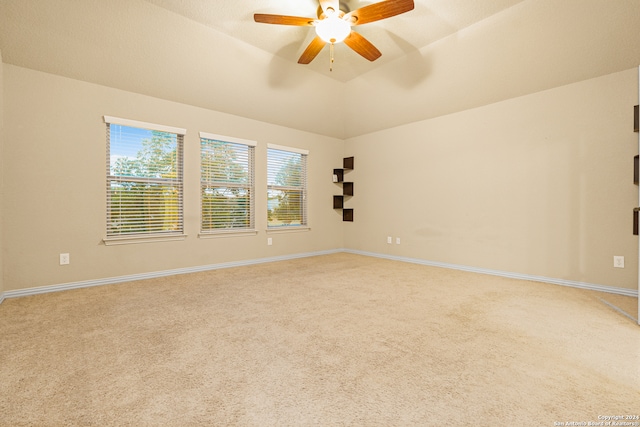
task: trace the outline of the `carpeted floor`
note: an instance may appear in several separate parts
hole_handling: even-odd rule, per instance
[[[611,415],[640,415],[640,326],[604,302],[607,294],[340,253],[315,257],[5,300],[0,307],[0,426],[372,426],[551,426],[569,422],[597,422]],[[636,298],[615,296],[608,301],[637,316]]]

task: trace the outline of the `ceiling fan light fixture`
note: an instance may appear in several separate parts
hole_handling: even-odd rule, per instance
[[[294,16],[254,13],[254,21],[261,23],[297,26],[315,26],[316,35],[307,46],[298,60],[298,64],[309,64],[322,50],[326,44],[330,44],[330,64],[333,64],[333,51],[335,43],[343,42],[350,48],[367,60],[374,61],[381,56],[381,52],[370,42],[356,31],[352,31],[350,27],[374,22],[414,10],[414,0],[381,0],[353,10],[340,0],[317,0],[319,5],[316,11],[317,19]]]
[[[318,22],[315,27],[317,35],[323,40],[328,43],[340,43],[351,33],[351,25],[346,21],[338,17],[336,13],[333,13],[326,18]]]

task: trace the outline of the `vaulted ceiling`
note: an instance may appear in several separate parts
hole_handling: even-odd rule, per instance
[[[5,63],[233,114],[342,139],[487,104],[638,66],[640,59],[640,0],[415,0],[414,11],[355,28],[382,51],[382,57],[371,63],[343,45],[336,45],[334,69],[330,72],[327,48],[309,66],[295,63],[313,36],[312,28],[259,24],[253,22],[253,12],[315,17],[317,0],[0,0],[0,52]],[[370,4],[372,0],[344,0],[340,4],[349,11]]]
[[[343,44],[338,44],[333,71],[329,72],[329,57],[327,47],[323,50],[321,56],[305,67],[340,81],[345,82],[406,54],[426,46],[518,3],[524,0],[501,0],[479,1],[457,0],[416,1],[413,11],[394,17],[354,28],[375,45],[384,55],[372,63],[360,57]],[[146,0],[152,3],[271,53],[294,64],[315,34],[312,28],[275,25],[258,25],[253,20],[253,13],[280,14],[316,18],[318,0],[275,0],[216,1]],[[342,0],[341,9],[347,12],[381,0]]]

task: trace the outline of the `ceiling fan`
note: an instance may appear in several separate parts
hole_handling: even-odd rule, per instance
[[[395,16],[413,10],[414,6],[413,0],[385,0],[365,6],[352,11],[340,10],[340,0],[319,0],[318,19],[304,17],[254,13],[254,21],[260,23],[275,24],[297,26],[314,26],[317,34],[302,54],[298,61],[299,64],[308,64],[316,57],[326,44],[330,42],[330,70],[332,70],[333,58],[333,47],[335,43],[343,42],[357,53],[370,61],[374,61],[381,56],[381,52],[370,42],[350,27],[361,25]]]

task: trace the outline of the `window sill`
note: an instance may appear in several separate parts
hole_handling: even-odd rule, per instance
[[[293,226],[289,227],[285,227],[271,228],[266,230],[267,235],[268,234],[286,233],[299,232],[307,232],[311,230],[312,229],[308,226]]]
[[[231,230],[227,231],[205,232],[200,232],[198,235],[199,238],[206,239],[218,238],[239,237],[246,236],[257,235],[257,231],[253,229],[249,230]]]
[[[187,236],[186,234],[172,234],[168,235],[149,236],[151,235],[139,236],[113,237],[104,238],[103,242],[106,246],[131,244],[148,243],[158,242],[179,241],[185,240]]]

